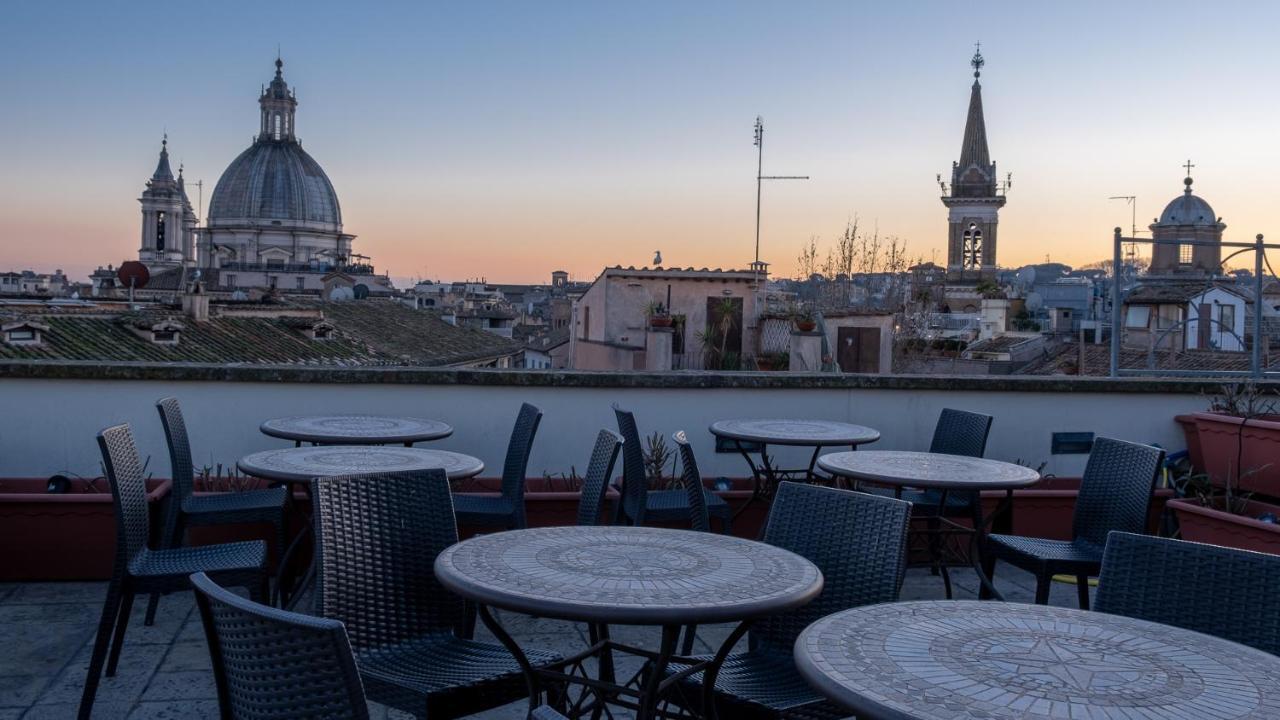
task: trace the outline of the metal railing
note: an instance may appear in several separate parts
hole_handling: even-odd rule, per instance
[[[1252,243],[1197,240],[1156,240],[1152,238],[1123,237],[1121,228],[1116,227],[1113,236],[1113,260],[1110,297],[1111,301],[1110,377],[1145,375],[1180,375],[1198,377],[1252,377],[1277,376],[1280,372],[1266,370],[1262,360],[1263,345],[1266,341],[1263,331],[1263,288],[1266,277],[1263,269],[1271,270],[1266,254],[1267,250],[1280,250],[1280,245],[1265,244],[1263,234],[1258,234]],[[1149,346],[1147,368],[1121,368],[1120,364],[1125,324],[1123,274],[1123,245],[1132,243],[1156,246],[1178,246],[1236,248],[1234,252],[1219,260],[1217,269],[1221,270],[1230,259],[1248,252],[1254,252],[1252,307],[1252,343],[1214,317],[1186,317],[1164,328],[1157,327],[1158,333]],[[1155,352],[1176,330],[1188,328],[1194,321],[1199,331],[1201,321],[1212,327],[1217,324],[1221,335],[1223,327],[1245,348],[1249,350],[1249,371],[1226,370],[1155,369]],[[1221,276],[1210,272],[1204,279],[1206,292],[1215,288]],[[1186,305],[1194,298],[1188,298],[1180,303]],[[1130,289],[1139,285],[1139,280]]]

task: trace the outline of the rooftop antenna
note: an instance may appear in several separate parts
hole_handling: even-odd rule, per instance
[[[810,176],[764,176],[762,171],[763,163],[763,151],[764,127],[761,115],[756,117],[754,129],[754,144],[758,149],[757,196],[755,246],[755,254],[753,267],[759,268],[760,256],[760,238],[762,181],[767,180],[808,180]]]
[[[1136,196],[1110,196],[1109,200],[1125,200],[1130,207],[1131,211],[1131,233],[1130,238],[1137,238],[1138,232],[1136,225]],[[1125,244],[1124,249],[1124,261],[1126,268],[1126,272],[1133,270],[1135,267],[1137,256],[1137,242],[1130,242]]]

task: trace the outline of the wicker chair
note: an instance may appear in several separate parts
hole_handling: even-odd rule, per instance
[[[823,592],[811,603],[792,612],[759,620],[749,632],[749,651],[729,655],[716,678],[716,700],[719,717],[746,718],[791,716],[843,718],[849,715],[830,704],[804,681],[793,664],[793,645],[801,630],[820,618],[851,607],[897,601],[906,566],[906,539],[911,510],[909,503],[876,495],[784,481],[779,485],[764,533],[764,542],[795,552],[813,562],[822,571],[825,582]],[[682,693],[675,693],[675,702],[698,709],[701,673],[681,682]],[[674,664],[668,672],[677,673],[682,666]]]
[[[1037,580],[1036,604],[1047,604],[1053,576],[1057,574],[1075,575],[1077,582],[1079,608],[1085,609],[1089,607],[1088,578],[1099,574],[1108,533],[1112,531],[1144,533],[1150,500],[1158,474],[1163,463],[1164,452],[1158,448],[1109,438],[1097,438],[1094,442],[1082,480],[1074,512],[1072,540],[1067,541],[997,534],[988,535],[983,555],[985,572],[989,578],[993,577],[996,559],[1000,559],[1034,574]]]
[[[1095,604],[1096,611],[1148,620],[1225,638],[1278,656],[1280,652],[1280,556],[1197,543],[1112,531],[1105,545]]]
[[[679,450],[681,460],[682,476],[682,481],[690,510],[690,518],[693,531],[711,532],[710,520],[706,500],[705,488],[697,464],[695,455],[684,431],[678,431],[672,436]]]
[[[939,517],[973,517],[978,493],[951,492],[946,495],[946,508],[939,508],[944,495],[938,490],[905,489],[898,497],[912,503],[913,516],[926,519],[929,532],[929,550],[935,575],[941,573],[944,583],[945,598],[952,598],[952,586],[948,568],[943,557],[943,549],[937,532],[940,526]],[[941,411],[928,452],[980,458],[984,456],[993,416],[947,408]]]
[[[191,575],[211,657],[222,719],[231,720],[299,720],[318,717],[363,720],[369,717],[364,691],[344,627],[339,621],[279,610],[244,599],[214,583],[205,573]]]
[[[619,524],[643,525],[647,522],[669,523],[692,520],[689,496],[685,489],[650,491],[638,429],[633,414],[616,406],[614,410],[620,433],[624,440],[622,451],[623,457],[623,473],[622,498],[618,508],[617,519]],[[731,531],[732,510],[722,498],[704,489],[702,494],[709,515],[719,521],[721,531],[727,534]]]
[[[162,541],[165,548],[181,547],[186,527],[244,523],[270,523],[274,530],[277,553],[283,553],[286,543],[286,509],[289,491],[283,486],[251,491],[232,492],[201,496],[194,495],[194,473],[191,448],[182,412],[176,397],[166,397],[156,403],[165,433],[171,464],[173,484],[167,510]],[[145,621],[145,625],[152,625],[160,597],[159,593],[153,593],[149,601]]]
[[[247,588],[255,600],[263,601],[267,599],[266,544],[260,541],[156,550],[147,547],[150,531],[145,481],[133,437],[128,425],[122,424],[103,429],[97,436],[106,476],[111,489],[117,528],[116,559],[93,649],[79,709],[79,718],[89,718],[105,660],[107,677],[114,676],[135,597],[137,593],[166,592],[190,588],[189,575],[203,571],[225,585]]]
[[[622,442],[618,435],[607,429],[600,429],[583,481],[578,511],[577,526],[592,526],[600,524],[608,482],[611,477]]]
[[[525,528],[527,524],[525,510],[525,480],[530,453],[542,416],[541,410],[525,402],[520,410],[508,444],[503,470],[501,495],[497,497],[458,495],[453,499],[458,524],[472,526],[511,529]]]
[[[448,718],[469,715],[528,696],[528,688],[515,658],[501,645],[464,639],[458,633],[464,622],[463,601],[439,585],[432,569],[438,554],[459,540],[449,486],[443,470],[324,478],[314,481],[318,579],[316,607],[321,616],[339,620],[345,625],[369,699],[421,717]],[[553,654],[531,650],[527,654],[533,664],[557,661]]]

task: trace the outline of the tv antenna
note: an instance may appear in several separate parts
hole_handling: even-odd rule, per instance
[[[1109,200],[1125,200],[1131,211],[1131,233],[1130,238],[1137,238],[1138,232],[1136,225],[1136,196],[1110,196]],[[1124,259],[1127,266],[1132,268],[1136,260],[1137,252],[1137,247],[1136,242],[1130,242],[1125,244],[1124,253]]]
[[[760,244],[761,208],[762,184],[764,180],[808,180],[810,176],[763,176],[763,162],[764,127],[761,115],[756,117],[754,128],[754,144],[758,149],[757,196],[755,241],[755,254],[753,267],[759,267],[760,257],[759,251]]]

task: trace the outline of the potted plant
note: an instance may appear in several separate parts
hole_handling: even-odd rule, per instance
[[[673,323],[673,319],[669,313],[668,309],[660,302],[651,302],[646,309],[646,314],[650,327],[661,328],[671,327]]]
[[[1208,411],[1194,413],[1198,448],[1188,443],[1201,457],[1191,459],[1208,477],[1211,483],[1221,489],[1232,485],[1238,492],[1253,492],[1280,498],[1280,420],[1276,404],[1280,394],[1275,389],[1261,388],[1252,380],[1224,386],[1211,400]]]
[[[764,353],[759,354],[755,358],[757,369],[763,371],[780,371],[789,369],[790,363],[790,357],[789,352],[785,351],[780,352]]]
[[[796,329],[802,332],[813,332],[816,327],[816,319],[813,311],[808,305],[803,305],[797,307],[793,314],[793,321]]]
[[[51,478],[7,478],[0,481],[0,553],[5,559],[0,565],[0,581],[102,580],[111,578],[115,557],[116,519],[110,489],[104,477],[88,478],[56,475]],[[155,541],[162,526],[164,500],[169,496],[170,481],[148,477],[146,482],[150,527]]]
[[[1181,481],[1184,497],[1168,501],[1168,506],[1176,514],[1182,539],[1186,540],[1280,555],[1280,505],[1258,499],[1251,493],[1239,491],[1234,482],[1219,488],[1207,474],[1193,474]]]

